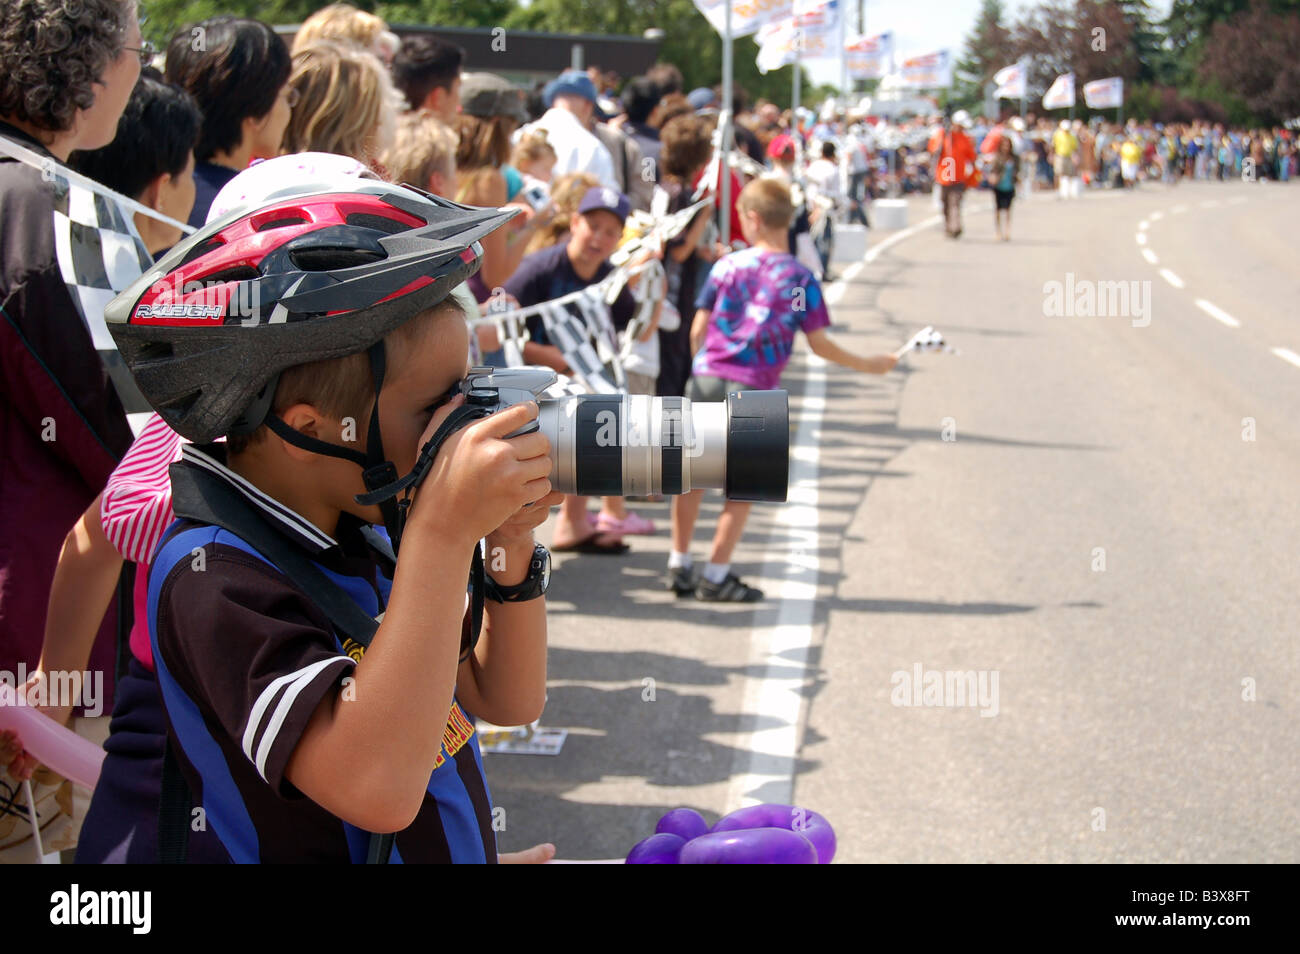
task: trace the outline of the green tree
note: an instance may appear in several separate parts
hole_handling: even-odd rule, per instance
[[[982,0],[980,12],[973,29],[966,41],[964,55],[956,64],[953,89],[947,98],[949,103],[967,109],[979,109],[983,101],[985,84],[991,81],[996,72],[1014,61],[1011,31],[1003,24],[1004,8],[1002,0]]]
[[[655,28],[665,31],[658,58],[675,65],[682,71],[686,88],[720,85],[722,78],[722,39],[690,0],[534,0],[527,7],[519,6],[507,17],[504,25],[508,28],[553,32],[641,35],[648,29]],[[790,103],[794,67],[788,66],[764,75],[759,72],[755,62],[758,50],[751,36],[733,39],[734,81],[754,98],[767,98],[781,104]],[[598,64],[604,68],[618,69],[618,64]]]
[[[313,13],[327,5],[327,0],[150,0],[146,11],[149,17],[144,31],[152,42],[163,45],[178,28],[215,16],[224,14],[255,18],[272,25],[287,25],[300,23]],[[517,0],[475,0],[471,3],[460,0],[409,0],[397,3],[372,2],[368,0],[352,0],[353,5],[376,14],[393,24],[440,26],[493,26],[503,24],[509,14],[517,8]]]
[[[1201,76],[1230,89],[1238,95],[1254,116],[1265,122],[1278,123],[1300,115],[1300,63],[1296,60],[1300,47],[1300,14],[1272,12],[1266,3],[1256,0],[1250,8],[1212,26],[1204,45],[1204,55],[1200,68]]]

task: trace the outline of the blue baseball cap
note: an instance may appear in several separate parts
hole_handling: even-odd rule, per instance
[[[600,210],[606,211],[616,215],[621,223],[625,223],[630,211],[630,202],[626,196],[614,189],[606,187],[592,187],[585,193],[577,210],[579,214]]]
[[[718,104],[718,97],[712,89],[707,87],[693,89],[687,96],[688,103],[694,110],[699,111],[711,108],[716,108]]]
[[[565,71],[545,86],[543,92],[544,105],[548,108],[552,106],[554,98],[558,95],[578,95],[596,104],[598,98],[595,86],[591,79],[584,71],[571,69]]]

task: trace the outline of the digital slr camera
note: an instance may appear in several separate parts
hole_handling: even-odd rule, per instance
[[[520,403],[536,401],[540,408],[538,418],[509,437],[540,430],[550,440],[552,465],[550,479],[554,489],[567,494],[623,496],[676,495],[699,489],[721,489],[729,499],[752,501],[784,501],[787,495],[789,463],[788,393],[782,390],[740,391],[729,394],[723,403],[694,403],[686,398],[615,394],[550,397],[545,394],[558,377],[546,368],[475,368],[452,391],[465,394],[466,404],[492,413]]]

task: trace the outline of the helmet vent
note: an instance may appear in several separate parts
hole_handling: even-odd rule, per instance
[[[192,248],[174,268],[179,268],[220,247],[226,243],[219,237],[214,237]]]
[[[291,225],[303,224],[309,221],[306,217],[298,215],[290,215],[268,220],[258,225],[256,231],[263,232]]]
[[[372,229],[389,234],[395,234],[409,230],[410,226],[396,219],[369,213],[354,212],[346,215],[346,223],[349,225]]]
[[[260,274],[255,268],[245,265],[240,265],[220,271],[204,277],[202,280],[205,287],[231,282],[254,281],[260,278]]]
[[[138,350],[136,360],[140,362],[145,362],[168,359],[174,356],[174,349],[171,342],[161,341],[149,341],[143,343]]]
[[[165,419],[180,421],[185,419],[195,407],[203,392],[201,387],[164,403],[162,407],[168,413],[164,414]]]
[[[339,248],[302,248],[291,251],[289,257],[294,266],[303,271],[312,271],[319,272],[346,269],[373,263],[384,259],[385,255],[381,251],[353,248]]]

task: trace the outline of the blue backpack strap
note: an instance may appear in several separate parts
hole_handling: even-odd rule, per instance
[[[157,859],[159,864],[183,864],[186,860],[193,802],[189,787],[180,769],[171,735],[165,738],[159,797]],[[178,521],[165,532],[151,564],[150,582],[146,607],[148,628],[155,659],[159,651],[155,635],[155,624],[162,583],[180,561],[191,558],[195,544],[212,540],[212,527],[201,527],[184,530]]]
[[[228,531],[307,594],[340,634],[368,648],[378,627],[376,620],[359,607],[349,594],[320,570],[298,547],[267,523],[236,491],[215,475],[181,462],[170,467],[174,512],[181,518],[194,520],[206,525],[177,533],[160,545],[151,572],[149,607],[151,635],[162,581],[182,558],[190,556],[196,541],[211,542],[216,527]],[[367,863],[387,863],[393,850],[395,834],[372,834]],[[179,803],[167,803],[166,819],[175,819]],[[160,825],[165,819],[160,807]],[[188,825],[188,808],[184,817]]]

